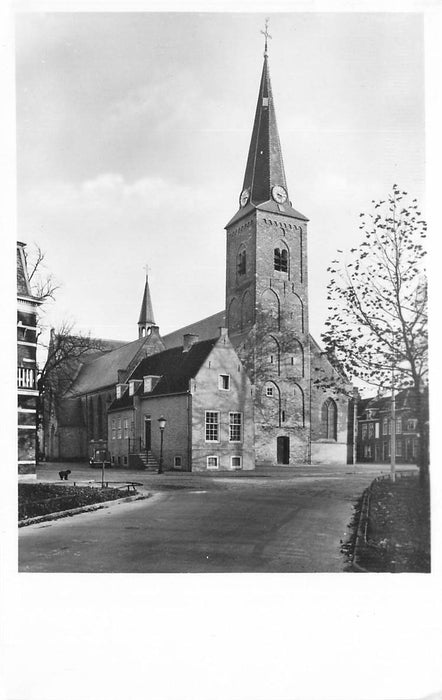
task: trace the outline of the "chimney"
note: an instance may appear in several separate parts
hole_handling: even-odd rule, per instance
[[[188,352],[194,344],[198,342],[199,338],[199,336],[195,334],[189,333],[183,335],[183,352]]]

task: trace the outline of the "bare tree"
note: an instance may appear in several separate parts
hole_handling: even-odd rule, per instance
[[[49,340],[45,340],[47,336],[47,327],[43,322],[44,318],[41,314],[38,325],[37,340],[43,358],[39,363],[37,371],[37,388],[39,393],[37,400],[37,429],[48,414],[47,408],[49,403],[56,401],[66,392],[78,373],[81,362],[89,355],[94,352],[102,352],[107,349],[100,339],[91,338],[90,334],[85,335],[75,331],[72,323],[64,321],[55,329],[51,328]],[[45,262],[46,255],[36,243],[32,248],[25,253],[29,279],[33,296],[47,302],[51,300],[55,301],[56,293],[60,286],[51,273],[47,273]],[[40,447],[37,443],[37,457],[40,453]],[[44,303],[41,308],[44,315],[45,307]]]
[[[423,240],[426,236],[426,222],[422,219],[416,199],[408,201],[407,194],[395,185],[385,200],[373,201],[373,212],[368,214],[360,213],[361,228],[365,240],[347,254],[341,251],[328,269],[332,276],[328,286],[329,315],[322,338],[327,352],[332,355],[347,376],[360,379],[369,384],[385,388],[412,388],[414,396],[420,441],[419,466],[425,481],[428,477],[428,424],[423,391],[427,382],[428,365],[427,300],[427,283],[423,259],[425,255]]]

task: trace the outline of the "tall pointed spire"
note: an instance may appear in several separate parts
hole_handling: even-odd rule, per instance
[[[146,268],[146,278],[144,291],[138,324],[139,334],[140,338],[147,334],[148,329],[155,325],[152,302],[151,299],[148,278],[148,273]]]
[[[261,30],[265,37],[264,59],[256,109],[251,139],[240,200],[240,208],[228,225],[250,212],[254,208],[283,213],[289,216],[305,220],[304,216],[292,208],[289,197],[277,124],[269,70],[268,53],[268,39],[270,37],[267,20],[265,31]]]

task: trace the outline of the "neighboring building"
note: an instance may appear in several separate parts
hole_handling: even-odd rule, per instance
[[[391,396],[362,399],[358,404],[358,419],[357,461],[378,463],[389,462],[391,458],[391,436],[392,432],[391,409]],[[396,442],[396,463],[416,463],[418,457],[419,443],[419,435],[417,427],[417,418],[412,389],[405,389],[397,393],[396,400],[396,424],[395,428]]]
[[[93,456],[96,449],[106,448],[108,440],[107,427],[107,411],[115,397],[115,387],[117,383],[124,383],[132,371],[147,355],[164,351],[164,345],[159,336],[158,327],[154,325],[154,320],[147,276],[138,326],[139,339],[128,343],[106,340],[96,341],[89,350],[74,361],[67,371],[57,373],[52,382],[51,390],[47,392],[45,412],[45,455],[47,460],[86,460]],[[57,341],[53,334],[51,344]]]
[[[78,458],[107,441],[116,460],[129,462],[129,453],[119,451],[104,427],[107,409],[111,407],[111,416],[119,405],[113,404],[115,385],[127,383],[142,358],[160,353],[171,362],[170,368],[162,365],[161,377],[170,375],[177,357],[160,352],[181,347],[184,334],[195,334],[201,342],[216,339],[219,327],[227,327],[230,340],[254,388],[255,458],[257,463],[283,464],[347,462],[347,399],[342,395],[338,399],[315,383],[318,376],[333,377],[342,385],[345,380],[309,334],[307,235],[307,218],[293,207],[289,197],[278,133],[266,51],[248,157],[238,209],[227,225],[226,305],[224,310],[161,338],[155,325],[147,280],[139,324],[139,339],[124,346],[84,361],[57,409],[54,401],[48,428],[48,457],[53,458]],[[143,427],[129,417],[130,410],[135,411],[141,394],[137,393],[122,420],[127,420],[127,429],[120,427],[129,440],[130,426],[134,422],[135,436],[143,438]],[[187,468],[202,468],[193,436],[185,439],[192,445],[192,461],[183,452],[182,463]],[[152,396],[142,400],[154,405]]]
[[[247,470],[255,468],[253,405],[252,385],[227,335],[227,329],[221,327],[218,337],[199,342],[197,336],[189,334],[184,336],[182,345],[151,356],[142,361],[123,384],[117,384],[117,397],[110,406],[108,416],[109,449],[112,464],[132,467],[155,466],[160,454],[160,433],[157,420],[162,416],[167,417],[163,452],[165,467],[187,471],[242,469]]]
[[[37,417],[38,401],[37,378],[37,316],[38,308],[42,301],[34,296],[31,290],[25,255],[25,244],[17,241],[17,376],[18,398],[18,473],[20,479],[35,478],[36,474],[37,451]]]

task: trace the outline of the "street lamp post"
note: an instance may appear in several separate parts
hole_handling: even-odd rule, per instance
[[[158,419],[158,420],[160,432],[160,456],[159,463],[158,474],[162,474],[163,472],[163,445],[164,431],[167,420],[162,416]]]
[[[395,482],[396,462],[396,410],[395,389],[395,385],[394,366],[392,370],[391,391],[391,432],[390,447],[391,451],[390,460],[390,477],[392,482]]]

